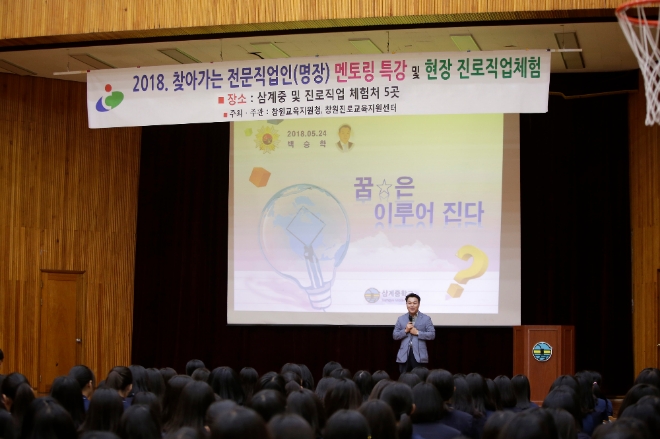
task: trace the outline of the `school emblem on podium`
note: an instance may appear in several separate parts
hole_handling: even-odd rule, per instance
[[[548,361],[552,355],[552,347],[548,343],[544,342],[538,342],[533,346],[532,350],[532,354],[535,360],[542,362]]]

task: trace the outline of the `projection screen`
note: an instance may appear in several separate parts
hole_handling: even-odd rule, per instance
[[[420,310],[432,317],[435,326],[511,326],[520,324],[520,251],[519,118],[517,114],[474,114],[297,119],[241,122],[233,123],[231,136],[228,235],[228,324],[393,325],[397,316],[406,312],[404,297],[411,292],[421,296]]]

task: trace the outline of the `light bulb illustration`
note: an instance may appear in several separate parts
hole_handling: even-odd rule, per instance
[[[320,187],[309,184],[297,184],[280,190],[266,204],[262,212],[258,230],[260,247],[265,258],[277,273],[290,280],[307,293],[311,306],[316,309],[324,310],[332,304],[331,290],[337,269],[345,257],[350,241],[350,229],[347,215],[342,205],[331,193]]]

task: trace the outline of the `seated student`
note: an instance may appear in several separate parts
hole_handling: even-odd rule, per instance
[[[197,359],[193,359],[187,362],[185,369],[185,374],[189,376],[192,376],[193,372],[196,370],[201,368],[205,368],[205,363],[200,360]]]
[[[473,405],[475,409],[484,414],[486,419],[497,409],[489,393],[488,387],[484,378],[479,373],[470,373],[464,378],[467,382],[472,400]]]
[[[50,394],[61,406],[67,410],[73,421],[75,428],[78,429],[84,420],[85,416],[84,403],[80,396],[81,394],[81,390],[77,380],[69,376],[61,376],[54,379],[51,389]]]
[[[131,406],[142,405],[147,407],[150,411],[154,419],[158,421],[159,425],[162,423],[162,404],[160,398],[155,394],[151,392],[139,392],[134,395]]]
[[[626,394],[622,402],[617,415],[617,418],[620,417],[624,410],[629,406],[639,401],[642,397],[647,396],[660,396],[660,390],[653,385],[641,383],[642,384],[635,384]]]
[[[303,387],[305,388],[313,391],[315,388],[315,383],[314,378],[311,372],[308,367],[304,364],[299,364],[300,367],[302,371]]]
[[[500,434],[500,438],[513,439],[556,439],[558,435],[553,417],[543,409],[535,408],[517,414],[506,424]]]
[[[554,421],[557,428],[558,435],[558,439],[577,439],[577,431],[575,421],[572,415],[565,410],[560,408],[550,408],[545,410],[552,415]]]
[[[396,422],[393,411],[389,405],[383,401],[379,400],[371,400],[362,404],[358,410],[367,420],[371,433],[371,439],[397,439],[397,433]]]
[[[440,420],[444,414],[444,403],[439,393],[433,385],[429,383],[421,383],[413,388],[413,401],[416,409],[412,412],[411,417],[413,424],[413,434],[419,435],[425,439],[451,439],[462,434],[458,430],[447,426],[441,423]]]
[[[336,369],[342,369],[342,367],[340,363],[333,361],[331,361],[327,363],[326,364],[323,368],[322,374],[322,378],[329,377],[332,372]]]
[[[497,439],[501,431],[508,422],[515,416],[515,412],[508,410],[510,411],[497,411],[489,418],[485,424],[481,438],[482,439]]]
[[[323,400],[326,412],[326,416],[330,417],[338,410],[342,409],[349,410],[355,410],[361,405],[362,401],[361,395],[357,386],[352,380],[343,378],[341,379],[336,379],[335,383],[327,392]]]
[[[497,388],[499,393],[499,397],[501,406],[503,410],[510,410],[516,412],[522,411],[516,408],[517,400],[515,394],[513,390],[513,386],[511,380],[505,375],[501,375],[496,377],[493,381]]]
[[[164,397],[166,385],[162,375],[158,369],[154,368],[148,368],[146,370],[148,385],[149,392],[153,393],[159,400],[162,403]]]
[[[276,372],[272,371],[266,373],[259,378],[255,387],[254,391],[257,392],[261,390],[269,389],[279,391],[284,397],[286,394],[285,389],[286,383],[283,377]]]
[[[634,383],[635,384],[647,384],[652,385],[660,389],[660,369],[656,368],[644,368],[638,375]]]
[[[575,375],[580,389],[579,396],[581,402],[581,406],[583,414],[582,427],[582,431],[588,435],[592,435],[595,428],[596,427],[608,419],[603,410],[596,411],[596,403],[597,399],[593,393],[593,379],[590,374],[582,372]]]
[[[395,382],[388,379],[384,379],[379,381],[374,385],[374,386],[369,396],[368,400],[380,399],[380,395],[381,395],[383,390],[388,386],[393,384]]]
[[[420,378],[421,382],[426,382],[428,376],[430,372],[428,368],[423,366],[417,366],[411,370],[411,374],[412,373],[416,375]]]
[[[7,439],[14,439],[18,436],[15,431],[16,430],[13,417],[9,412],[3,409],[0,409],[0,438]]]
[[[341,368],[342,369],[337,369],[333,370],[330,374],[330,378],[331,377],[338,379],[343,378],[347,379],[351,379],[352,378],[352,374],[350,370],[349,369]]]
[[[595,431],[592,439],[653,439],[644,423],[637,419],[627,418],[625,419],[617,419],[617,421],[601,425]]]
[[[368,371],[364,370],[360,370],[353,376],[353,380],[358,387],[362,396],[362,402],[367,401],[372,390],[374,385],[373,380],[371,375]]]
[[[95,391],[94,396],[90,402],[90,406],[86,416],[85,420],[80,429],[81,433],[93,431],[108,431],[114,433],[118,431],[119,422],[124,410],[123,399],[115,389],[101,388]]]
[[[618,420],[622,419],[631,418],[637,419],[643,422],[647,427],[652,438],[660,438],[660,416],[653,404],[645,404],[641,401],[632,405],[631,405],[626,408]]]
[[[136,393],[150,391],[148,377],[146,369],[140,365],[130,365],[129,368],[133,377],[131,393],[131,397]]]
[[[245,402],[245,397],[238,374],[231,368],[224,366],[215,368],[209,376],[208,381],[214,392],[222,399],[230,399],[234,401],[239,405],[243,405]]]
[[[354,410],[347,410],[341,409],[336,412],[329,418],[323,435],[323,439],[368,439],[370,436],[369,424],[362,414]]]
[[[242,439],[246,438],[255,439],[270,439],[266,426],[262,418],[253,410],[241,406],[223,413],[209,426],[210,432],[210,439]]]
[[[454,379],[450,372],[441,369],[430,371],[426,381],[434,386],[438,391],[442,399],[445,403],[445,413],[440,420],[441,423],[458,430],[465,436],[471,436],[473,433],[473,427],[474,417],[470,414],[451,407],[450,402],[454,394]]]
[[[611,401],[605,397],[605,396],[602,392],[602,375],[597,371],[591,371],[592,378],[594,383],[593,390],[594,395],[598,398],[597,408],[602,405],[604,408],[603,410],[608,418],[613,415],[613,406]]]
[[[135,405],[131,405],[123,414],[120,419],[118,430],[118,434],[121,439],[162,439],[162,431],[160,423],[154,416],[147,406]],[[139,392],[139,394],[143,394],[147,392]]]
[[[162,424],[167,424],[174,414],[175,411],[178,404],[180,395],[184,388],[189,382],[193,381],[191,377],[186,375],[176,375],[169,380],[166,386],[165,394],[163,404]]]
[[[0,388],[0,392],[5,408],[12,414],[16,428],[16,436],[20,435],[20,429],[23,422],[23,418],[30,404],[35,398],[34,394],[29,382],[25,376],[17,372],[13,372],[5,377]]]
[[[322,404],[317,404],[318,397],[309,389],[300,389],[289,394],[286,403],[286,409],[287,413],[293,413],[299,415],[308,422],[316,436],[320,436],[322,428],[320,420],[320,416],[324,417],[324,414],[318,412],[323,410]]]
[[[389,374],[385,371],[381,370],[376,370],[372,375],[372,379],[375,386],[379,381],[384,380],[390,380],[390,378]]]
[[[473,416],[472,433],[470,436],[477,438],[481,437],[487,419],[485,414],[475,409],[471,397],[468,384],[465,378],[462,376],[455,374],[454,377],[454,393],[451,400],[451,406],[456,409],[467,413]]]
[[[190,427],[196,429],[200,434],[204,434],[205,416],[208,408],[215,400],[215,396],[212,388],[207,383],[191,380],[184,387],[180,395],[179,400],[173,415],[164,427],[165,432],[169,432],[177,430],[183,427]]]
[[[488,392],[496,410],[495,411],[503,410],[500,393],[498,386],[495,383],[495,381],[487,377],[485,380],[488,390]]]
[[[133,375],[130,369],[124,366],[117,366],[112,369],[106,378],[104,387],[116,390],[122,399],[123,404],[125,409],[131,405],[132,396],[130,396],[133,388]]]
[[[270,433],[271,439],[314,439],[317,437],[308,423],[300,416],[294,413],[278,414],[268,422],[268,430]]]
[[[258,372],[254,368],[248,367],[244,367],[239,371],[239,376],[244,393],[245,397],[246,404],[249,404],[250,401],[255,392],[255,388],[257,384],[259,377]]]
[[[543,402],[543,408],[560,408],[565,410],[573,416],[578,434],[578,439],[587,439],[590,437],[582,431],[582,423],[583,413],[578,396],[574,390],[567,386],[560,385],[549,392]],[[521,413],[526,413],[526,411]]]
[[[89,367],[82,365],[76,365],[70,369],[69,376],[75,379],[78,383],[81,389],[83,403],[85,412],[87,412],[89,408],[90,398],[94,391],[95,383],[95,376]]]
[[[24,418],[21,430],[21,438],[72,439],[76,437],[76,430],[74,423],[69,414],[53,397],[43,397],[32,401],[29,406]]]
[[[286,399],[279,391],[271,389],[265,389],[256,393],[252,398],[248,406],[262,416],[265,422],[267,422],[274,416],[281,413],[284,413],[286,409]]]
[[[315,394],[322,400],[324,399],[327,392],[337,381],[335,378],[329,377],[323,377],[318,383],[315,390]]]
[[[514,376],[511,380],[512,389],[514,393],[516,400],[516,405],[514,411],[518,412],[526,410],[532,408],[538,407],[538,405],[530,400],[531,391],[530,386],[529,379],[524,375],[520,374]]]
[[[177,374],[176,370],[172,369],[174,368],[166,367],[168,368],[161,368],[159,371],[161,374],[166,385],[172,377],[176,376]]]
[[[398,380],[398,382],[400,382],[408,385],[411,389],[413,388],[418,384],[422,382],[418,375],[414,374],[411,372],[406,372],[401,374]]]

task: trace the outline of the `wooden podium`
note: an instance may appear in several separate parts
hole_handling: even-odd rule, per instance
[[[574,326],[540,326],[526,325],[514,327],[514,375],[523,374],[527,376],[530,382],[531,390],[531,400],[540,405],[547,394],[552,383],[559,375],[575,375],[575,333]],[[548,357],[548,349],[544,343],[553,349],[547,361],[536,360],[535,355],[541,359]]]

